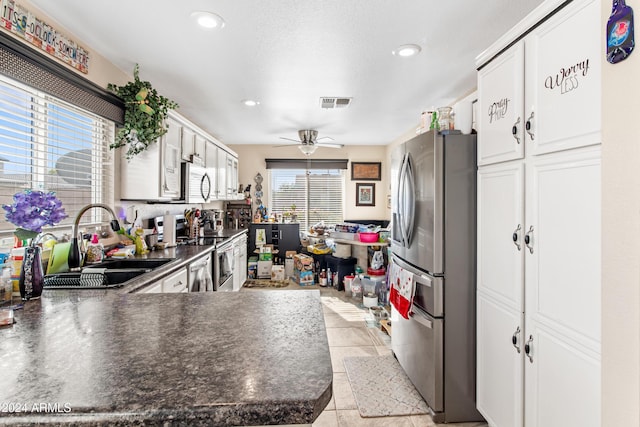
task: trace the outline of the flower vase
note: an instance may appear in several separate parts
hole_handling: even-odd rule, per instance
[[[41,259],[41,248],[38,246],[27,246],[25,250],[19,281],[19,288],[21,297],[23,301],[26,301],[33,298],[39,298],[43,292],[44,277]]]

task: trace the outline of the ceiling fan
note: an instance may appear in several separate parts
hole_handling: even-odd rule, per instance
[[[299,140],[297,140],[285,137],[280,137],[280,139],[289,140],[301,145],[297,146],[304,154],[308,156],[314,153],[318,147],[339,148],[344,146],[341,144],[326,142],[321,142],[324,140],[333,141],[333,139],[329,137],[325,137],[317,138],[318,132],[317,130],[298,130]],[[290,146],[291,144],[275,146],[277,147]]]

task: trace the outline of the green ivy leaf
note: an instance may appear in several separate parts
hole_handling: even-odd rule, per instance
[[[159,94],[150,83],[139,79],[139,65],[136,64],[133,71],[134,81],[130,82],[123,86],[119,86],[109,83],[107,89],[122,98],[125,104],[124,126],[120,128],[116,136],[116,140],[108,147],[112,149],[129,145],[125,156],[129,159],[145,150],[167,132],[164,122],[170,109],[179,108],[177,103]],[[151,108],[152,112],[147,109],[141,109],[141,100],[136,98],[141,90],[146,90],[147,95],[144,101]],[[132,137],[135,130],[135,139]]]

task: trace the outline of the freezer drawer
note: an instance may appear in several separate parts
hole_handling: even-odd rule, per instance
[[[415,288],[413,304],[435,317],[442,317],[444,314],[444,300],[443,296],[444,292],[443,288],[444,278],[435,276],[422,272],[405,262],[397,256],[393,255],[393,262],[402,268],[412,273],[414,278]]]
[[[437,413],[444,411],[443,374],[443,339],[444,319],[434,318],[422,310],[414,306],[412,316],[408,319],[404,319],[392,306],[392,322],[393,328],[392,347],[393,353],[411,381],[433,411]]]

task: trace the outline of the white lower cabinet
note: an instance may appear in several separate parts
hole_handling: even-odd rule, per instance
[[[158,281],[154,283],[147,287],[146,287],[139,291],[139,293],[161,293],[163,292],[162,287],[162,280],[158,280]]]
[[[529,427],[600,426],[600,204],[600,146],[594,146],[483,167],[478,171],[477,354],[477,406],[492,427]]]
[[[188,278],[186,268],[182,268],[166,277],[141,290],[140,293],[184,293],[188,292],[187,282]]]
[[[523,315],[521,311],[504,305],[480,292],[477,297],[477,380],[477,407],[491,426],[522,426],[524,410],[524,385],[523,364],[521,339],[524,333],[521,329],[523,324]]]
[[[188,292],[188,276],[186,268],[182,268],[168,276],[163,280],[162,289],[163,293],[184,293]]]

